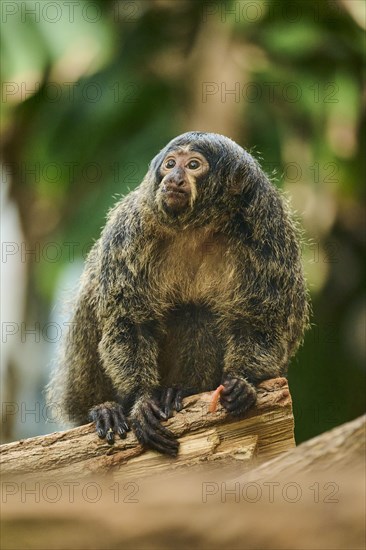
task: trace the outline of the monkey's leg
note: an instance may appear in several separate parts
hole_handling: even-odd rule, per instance
[[[130,428],[127,422],[122,406],[114,402],[106,402],[92,408],[89,412],[89,420],[95,422],[97,434],[101,438],[106,438],[108,443],[113,444],[116,432],[121,438],[126,438],[126,432],[130,430]]]

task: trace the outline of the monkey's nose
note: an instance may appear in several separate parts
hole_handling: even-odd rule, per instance
[[[168,193],[170,191],[175,192],[183,192],[183,187],[185,183],[184,179],[172,179],[168,181],[167,181],[165,185],[165,188]]]
[[[167,186],[178,187],[180,187],[184,185],[185,181],[183,177],[181,176],[177,176],[178,175],[170,177],[167,182]]]

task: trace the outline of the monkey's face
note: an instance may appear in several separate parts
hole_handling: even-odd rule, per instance
[[[201,178],[209,171],[209,165],[206,159],[201,153],[191,150],[187,147],[182,147],[168,152],[163,160],[159,170],[161,179],[157,196],[159,204],[167,213],[178,215],[182,213],[193,206],[197,197],[197,182]]]
[[[259,183],[264,176],[253,157],[229,138],[216,134],[200,132],[189,132],[175,138],[153,158],[150,164],[149,170],[142,184],[147,202],[160,222],[171,227],[199,227],[213,223],[217,224],[220,219],[223,223],[241,208],[250,204],[252,194],[259,191]]]

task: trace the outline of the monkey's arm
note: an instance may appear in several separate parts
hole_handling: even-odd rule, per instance
[[[178,444],[172,433],[161,425],[160,421],[168,418],[158,406],[155,397],[159,387],[159,381],[157,365],[157,359],[158,351],[154,328],[150,322],[138,322],[122,315],[120,309],[116,303],[103,328],[103,335],[99,345],[99,351],[102,363],[117,392],[118,400],[122,403],[125,410],[131,410],[130,419],[131,425],[141,443],[147,446],[168,454],[176,455],[178,448]]]
[[[158,354],[156,315],[144,261],[146,261],[141,252],[147,244],[141,241],[147,237],[139,226],[138,212],[134,212],[132,203],[129,210],[122,204],[122,210],[113,213],[110,222],[106,227],[101,241],[100,286],[102,317],[102,333],[98,349],[103,368],[110,379],[125,410],[130,410],[131,425],[142,444],[172,455],[177,454],[178,444],[171,432],[162,426],[160,421],[168,418],[157,404],[155,397],[160,385],[157,362]]]
[[[126,317],[120,316],[117,304],[115,312],[111,314],[103,328],[103,335],[99,345],[99,351],[102,363],[108,376],[112,381],[117,393],[117,400],[122,403],[124,410],[131,410],[130,422],[139,440],[142,444],[174,456],[178,449],[178,444],[171,432],[162,426],[160,421],[168,418],[158,406],[155,397],[159,387],[159,381],[157,365],[157,345],[154,332],[149,323],[145,322],[137,323]]]
[[[222,382],[224,386],[219,399],[227,411],[233,414],[241,414],[256,402],[256,392],[255,387],[260,381],[279,376],[283,376],[287,365],[286,360],[288,356],[283,340],[284,335],[254,332],[243,323],[242,331],[238,326],[239,320],[233,327],[229,338],[224,360],[224,369]]]
[[[227,345],[225,350],[223,383],[225,387],[221,394],[221,401],[228,411],[239,414],[251,405],[256,397],[254,385],[262,380],[286,375],[289,359],[299,345],[308,322],[309,309],[304,278],[302,272],[298,232],[276,190],[264,179],[258,193],[242,214],[246,229],[245,239],[238,231],[236,255],[241,274],[240,286],[233,304],[235,313],[227,325]]]
[[[229,331],[224,362],[223,388],[220,400],[227,410],[233,414],[240,414],[250,407],[256,401],[256,392],[254,386],[263,380],[286,375],[289,360],[294,347],[294,331],[296,335],[295,340],[297,346],[300,340],[300,333],[299,328],[304,320],[296,318],[293,310],[286,313],[286,302],[292,301],[283,296],[283,302],[278,304],[273,312],[268,307],[265,300],[256,306],[249,315],[249,319],[245,316],[239,317],[229,325]]]

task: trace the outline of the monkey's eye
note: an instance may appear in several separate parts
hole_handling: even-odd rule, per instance
[[[201,163],[197,160],[191,160],[188,164],[188,168],[192,170],[194,170],[198,169],[201,165]]]
[[[176,161],[173,159],[168,159],[165,163],[165,168],[169,169],[173,168],[176,164]]]

